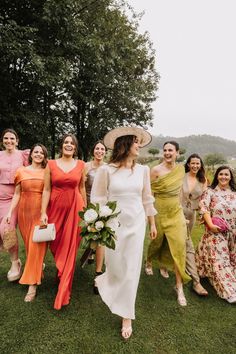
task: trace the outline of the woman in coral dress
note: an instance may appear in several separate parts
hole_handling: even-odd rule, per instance
[[[78,211],[81,211],[86,204],[85,179],[85,164],[83,161],[74,159],[77,149],[77,139],[73,134],[68,134],[63,137],[61,149],[61,157],[56,160],[49,160],[45,175],[45,182],[43,194],[41,214],[41,222],[45,224],[54,222],[56,230],[56,239],[50,243],[50,248],[55,260],[56,266],[58,270],[58,278],[59,282],[58,289],[54,304],[54,308],[58,310],[63,306],[69,304],[75,267],[77,251],[81,238],[79,234],[79,220]]]
[[[233,174],[231,170],[228,166],[222,166],[217,169],[211,186],[203,194],[200,201],[200,212],[206,224],[205,232],[198,246],[196,254],[196,263],[200,277],[208,277],[209,281],[214,287],[219,297],[231,303],[236,303],[236,186]],[[224,231],[213,222],[212,217],[219,217],[224,219],[228,225],[228,231]]]
[[[18,150],[17,148],[19,141],[17,133],[12,129],[7,129],[3,131],[1,138],[1,144],[4,148],[4,150],[0,152],[0,249],[2,246],[2,239],[5,232],[9,230],[16,234],[17,214],[17,210],[15,209],[12,215],[10,224],[7,224],[5,217],[9,210],[11,204],[15,189],[14,179],[16,171],[19,167],[28,165],[29,150]],[[21,262],[18,256],[18,241],[13,247],[8,250],[10,255],[11,263],[11,267],[7,275],[8,281],[14,281],[18,280],[21,276]]]
[[[134,163],[139,153],[139,148],[146,145],[150,142],[151,138],[150,134],[142,129],[137,127],[119,127],[108,132],[104,138],[105,145],[109,148],[113,148],[110,164],[101,166],[98,170],[92,187],[91,198],[92,202],[96,202],[104,204],[108,201],[117,201],[117,205],[121,212],[119,215],[120,226],[117,231],[117,238],[115,250],[105,248],[105,254],[106,272],[96,278],[98,289],[102,299],[114,314],[119,315],[122,319],[122,329],[121,334],[124,339],[128,339],[132,333],[132,320],[135,319],[135,303],[141,268],[146,224],[146,218],[148,219],[150,227],[150,237],[156,238],[156,231],[154,217],[156,211],[153,206],[154,199],[151,194],[151,191],[148,166],[144,166]]]
[[[19,282],[21,284],[29,285],[28,291],[25,297],[25,302],[29,302],[33,301],[36,295],[37,285],[40,285],[43,274],[43,262],[47,246],[46,242],[36,243],[32,241],[34,227],[40,224],[40,217],[42,194],[44,182],[44,174],[47,161],[47,150],[42,144],[35,144],[30,151],[29,159],[30,165],[26,167],[19,168],[16,173],[15,182],[16,186],[10,209],[7,215],[7,221],[10,222],[13,212],[18,205],[18,224],[24,242],[26,253],[26,261],[23,273]]]

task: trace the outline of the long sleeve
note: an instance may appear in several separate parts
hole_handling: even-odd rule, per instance
[[[157,214],[157,212],[153,204],[155,202],[155,198],[152,195],[150,181],[150,170],[148,166],[144,166],[144,178],[142,196],[142,200],[145,211],[146,216],[152,216]]]
[[[106,165],[99,167],[96,173],[93,183],[91,191],[91,195],[90,199],[92,203],[95,203],[106,204],[106,203],[108,199],[108,183],[109,179],[108,170]]]

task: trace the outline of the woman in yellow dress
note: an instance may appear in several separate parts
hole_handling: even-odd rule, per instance
[[[177,293],[177,297],[178,303],[182,306],[186,306],[187,302],[183,290],[183,282],[187,282],[191,279],[187,274],[185,270],[186,260],[186,249],[187,229],[184,215],[179,196],[185,174],[184,166],[180,165],[176,165],[176,160],[179,154],[179,146],[177,142],[173,141],[164,142],[163,149],[163,162],[151,169],[151,184],[152,190],[155,200],[155,207],[159,213],[155,217],[158,235],[156,239],[151,241],[148,250],[147,261],[145,266],[146,273],[152,275],[152,260],[157,259],[159,267],[175,271],[176,279],[176,284],[175,289]]]

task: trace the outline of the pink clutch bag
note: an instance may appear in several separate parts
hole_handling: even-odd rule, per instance
[[[230,227],[228,223],[222,218],[221,217],[213,216],[212,219],[213,224],[219,227],[220,227],[220,228],[222,232],[226,232],[229,231]]]

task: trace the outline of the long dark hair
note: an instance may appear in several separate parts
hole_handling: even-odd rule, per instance
[[[227,169],[230,173],[231,178],[229,182],[229,185],[232,191],[236,191],[236,185],[234,176],[232,171],[230,167],[225,165],[221,165],[223,166],[218,167],[216,171],[212,182],[210,186],[213,190],[218,184],[218,176],[221,171],[225,169]]]
[[[64,135],[63,136],[61,140],[59,152],[59,156],[62,157],[62,153],[64,141],[65,141],[67,137],[71,137],[73,143],[75,147],[75,151],[73,155],[73,157],[77,156],[78,154],[78,141],[75,135],[71,133],[68,133]]]
[[[46,148],[43,144],[39,143],[34,144],[32,147],[31,147],[28,159],[30,165],[31,163],[32,165],[32,159],[31,155],[35,147],[38,146],[42,148],[44,156],[44,158],[41,165],[42,165],[42,168],[45,168],[47,165],[47,161],[48,153]]]
[[[130,149],[131,147],[134,143],[137,138],[135,135],[125,135],[127,136],[122,136],[118,137],[115,141],[114,146],[111,157],[109,163],[118,163],[119,167],[120,167],[125,160],[126,160],[129,155]],[[133,167],[135,163],[134,161],[133,165]]]
[[[191,161],[191,159],[196,158],[200,160],[201,166],[199,170],[196,175],[196,177],[200,183],[205,183],[206,181],[205,171],[204,164],[201,158],[198,154],[194,153],[188,157],[188,158],[184,166],[185,167],[185,171],[186,173],[190,171],[189,165]]]

